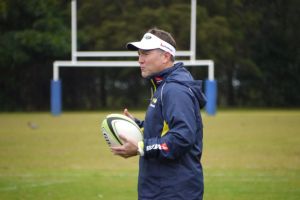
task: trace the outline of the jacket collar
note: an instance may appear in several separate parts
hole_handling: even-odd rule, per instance
[[[162,71],[152,75],[152,76],[149,77],[150,81],[154,84],[155,84],[156,88],[158,86],[165,81],[165,80],[171,73],[179,68],[183,67],[183,63],[180,62],[173,65],[173,66]]]

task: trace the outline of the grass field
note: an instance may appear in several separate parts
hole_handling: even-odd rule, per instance
[[[99,127],[103,117],[110,112],[73,113],[69,112],[53,118],[49,113],[0,113],[0,200],[7,200],[78,200],[95,200],[99,199],[112,200],[132,200],[137,199],[136,185],[137,185],[138,158],[124,159],[112,155],[100,133]],[[204,125],[204,141],[203,162],[205,177],[205,200],[300,200],[300,111],[268,110],[258,111],[221,111],[214,117],[203,115]],[[135,116],[143,117],[144,113],[140,112],[134,112]],[[27,124],[33,123],[34,130]]]

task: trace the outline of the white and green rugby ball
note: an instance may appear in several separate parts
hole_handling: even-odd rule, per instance
[[[101,127],[103,136],[109,146],[112,147],[121,146],[124,142],[120,139],[119,134],[121,134],[125,136],[125,137],[131,140],[138,142],[143,140],[143,136],[141,131],[138,125],[130,118],[124,115],[120,114],[109,114],[102,122]]]

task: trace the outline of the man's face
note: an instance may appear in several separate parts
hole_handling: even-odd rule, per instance
[[[141,50],[141,48],[138,52],[139,56],[138,62],[139,62],[141,70],[141,74],[143,78],[144,78],[148,77],[163,70],[164,68],[164,52],[158,49],[150,50]]]

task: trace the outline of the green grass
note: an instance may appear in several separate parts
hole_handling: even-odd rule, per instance
[[[112,155],[100,133],[99,127],[103,117],[111,112],[73,113],[69,112],[55,118],[48,113],[0,113],[0,199],[44,200],[68,200],[85,199],[128,200],[137,199],[136,184],[137,186],[138,158],[123,159]],[[255,111],[221,111],[214,117],[203,115],[204,125],[204,141],[203,162],[205,177],[205,200],[212,200],[283,200],[300,199],[300,111],[268,110],[257,110]],[[37,124],[37,129],[31,129],[28,125],[28,121]],[[135,112],[135,116],[143,117],[145,113]]]

